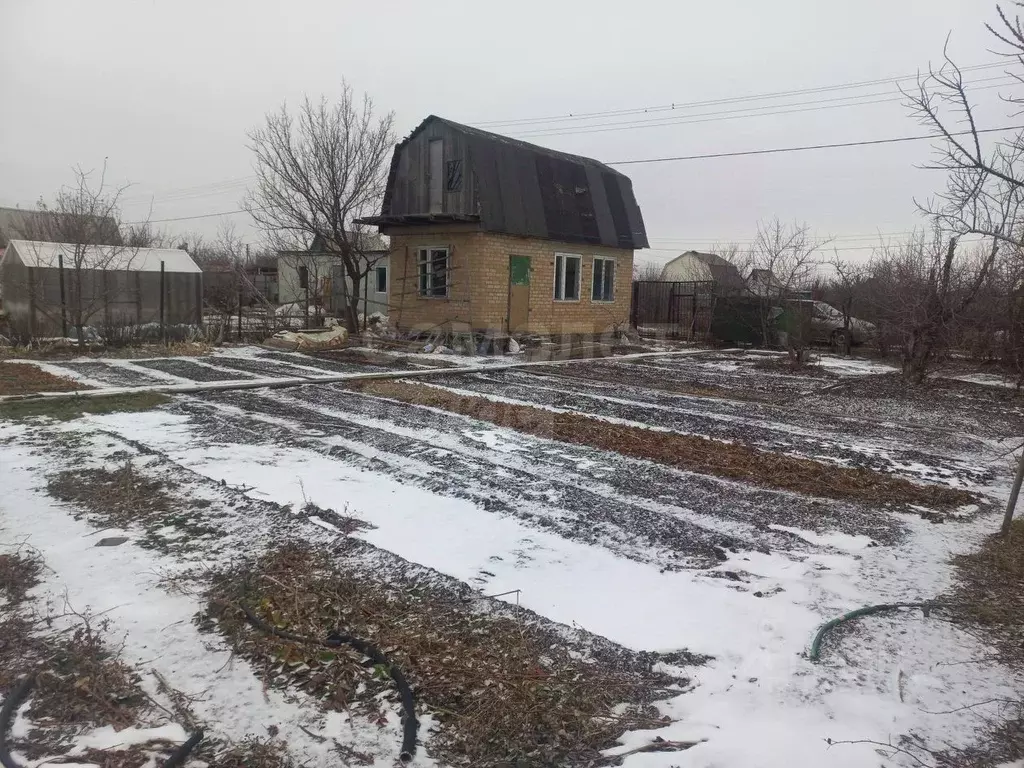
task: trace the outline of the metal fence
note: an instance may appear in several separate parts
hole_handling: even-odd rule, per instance
[[[715,299],[714,281],[689,282],[633,281],[631,324],[640,333],[689,340],[702,340],[707,338],[710,332]]]

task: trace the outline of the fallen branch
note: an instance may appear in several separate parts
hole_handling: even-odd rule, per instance
[[[11,757],[7,738],[15,715],[36,683],[36,674],[30,674],[22,679],[10,693],[0,710],[0,764],[5,768],[23,768]],[[188,756],[202,739],[204,735],[202,730],[196,730],[185,742],[178,747],[163,764],[163,768],[177,768],[183,765]]]

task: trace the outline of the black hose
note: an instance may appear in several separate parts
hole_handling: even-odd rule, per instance
[[[415,710],[415,700],[411,688],[400,668],[394,664],[374,645],[364,640],[332,630],[323,641],[279,629],[262,620],[243,604],[239,607],[251,625],[263,632],[294,642],[319,645],[329,648],[337,648],[343,645],[348,645],[369,658],[375,663],[384,667],[395,684],[400,696],[404,714],[403,735],[400,757],[401,762],[410,762],[415,754],[418,721]]]
[[[21,768],[10,755],[7,737],[12,724],[13,718],[35,684],[35,674],[30,674],[21,680],[9,694],[0,710],[0,764],[5,768]]]
[[[183,765],[188,756],[203,738],[204,734],[201,729],[192,733],[190,737],[174,751],[164,763],[162,768],[177,768]]]

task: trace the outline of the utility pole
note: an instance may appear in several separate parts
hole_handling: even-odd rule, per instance
[[[66,297],[63,250],[58,249],[59,286],[61,307],[61,326],[62,338],[67,338],[67,316]]]
[[[166,287],[165,262],[161,259],[160,266],[160,288],[159,311],[161,335],[163,344],[167,347],[168,341],[166,330],[166,314],[165,305]]]

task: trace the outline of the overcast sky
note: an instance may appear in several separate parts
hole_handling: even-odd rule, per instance
[[[952,32],[950,51],[965,66],[996,62],[983,23],[996,17],[988,0],[777,0],[663,1],[548,0],[357,3],[344,0],[88,0],[0,0],[0,205],[31,206],[69,180],[71,165],[99,168],[107,157],[109,178],[134,185],[126,194],[125,219],[144,218],[162,219],[220,213],[238,208],[252,167],[244,133],[281,102],[310,94],[336,94],[341,77],[372,95],[381,110],[394,110],[401,136],[430,112],[560,149],[611,161],[886,138],[923,133],[898,100],[850,106],[848,96],[871,102],[898,96],[894,83],[648,113],[532,123],[499,122],[715,100],[904,76],[940,59],[945,36]],[[941,175],[914,167],[928,160],[927,141],[865,148],[627,166],[654,247],[646,255],[662,261],[683,250],[752,238],[758,219],[774,216],[806,222],[845,249],[865,249],[878,241],[874,233],[903,232],[921,223],[912,202],[941,188]],[[982,122],[993,125],[1014,123],[993,98],[1001,68],[971,72],[989,105]],[[159,224],[172,232],[196,231],[215,236],[219,217]],[[245,213],[231,217],[243,234],[257,240]],[[748,116],[750,107],[787,114]],[[635,125],[654,118],[670,121],[655,127]],[[844,250],[844,256],[868,256],[868,250]]]

